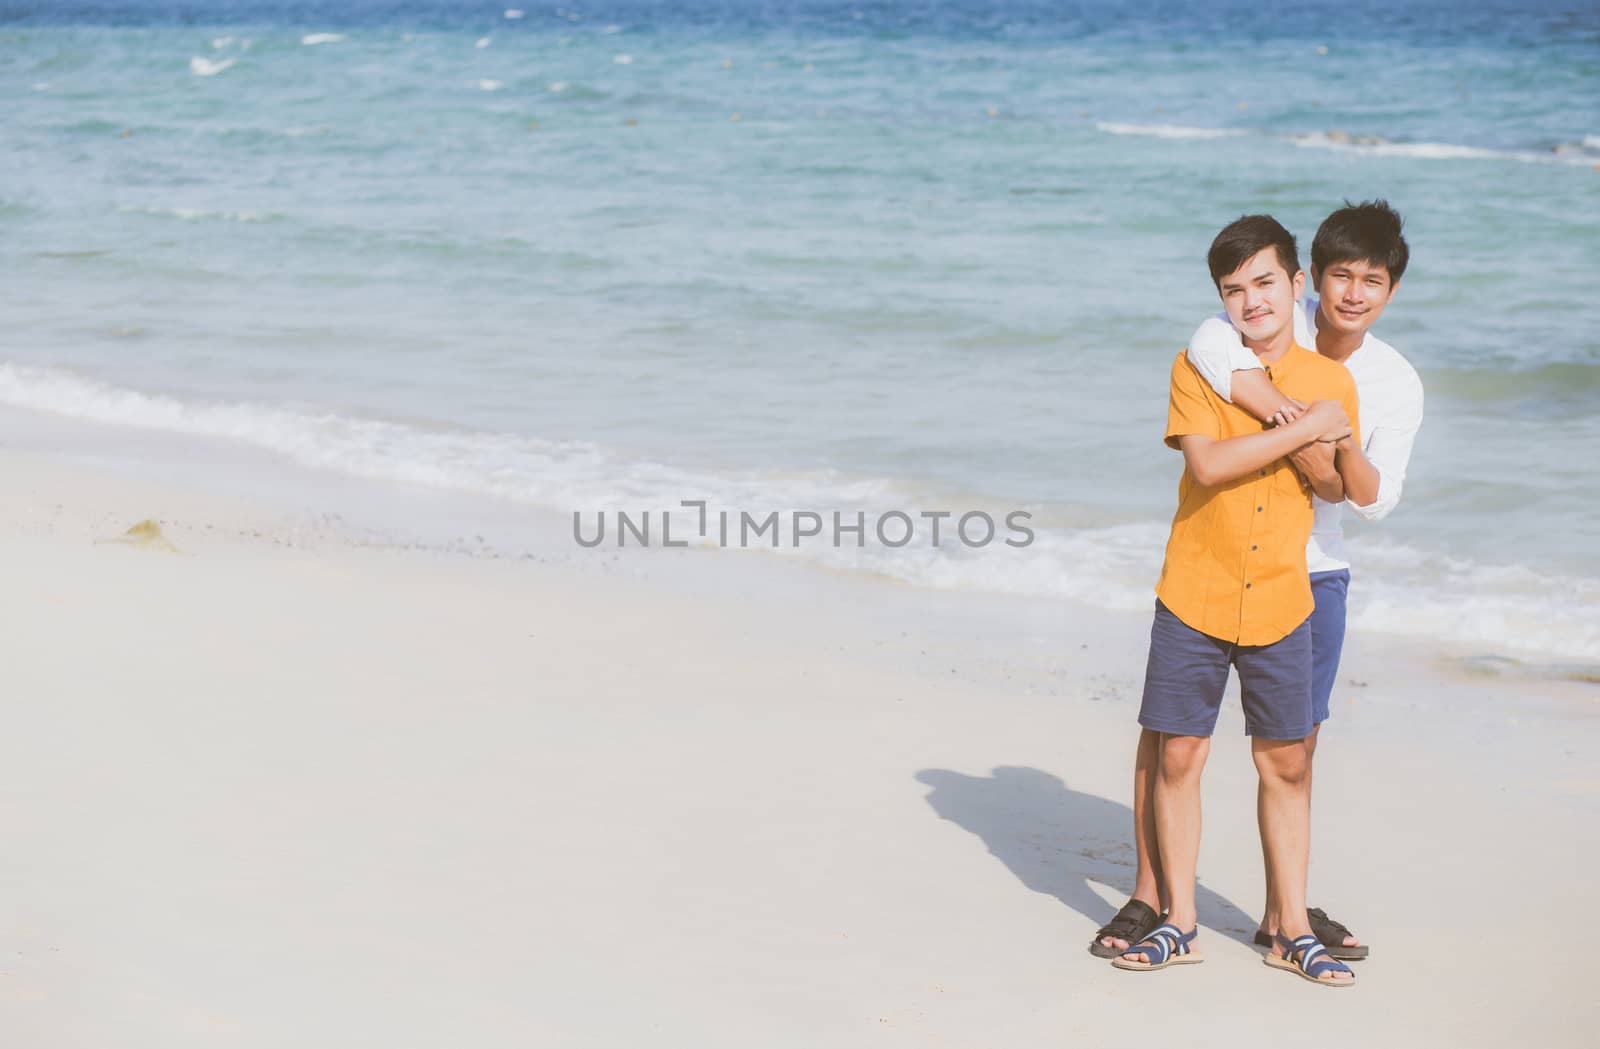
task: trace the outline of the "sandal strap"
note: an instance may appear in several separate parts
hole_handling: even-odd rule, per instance
[[[1157,923],[1158,916],[1155,911],[1142,901],[1131,899],[1096,934],[1096,941],[1107,937],[1125,940],[1132,938],[1142,933],[1151,926]]]
[[[1306,934],[1291,941],[1280,935],[1275,937],[1292,963],[1313,979],[1320,979],[1323,974],[1331,972],[1352,972],[1349,967],[1331,957],[1326,946],[1313,934]]]
[[[1153,965],[1159,965],[1175,955],[1180,956],[1190,953],[1189,943],[1195,939],[1198,929],[1192,930],[1185,935],[1177,927],[1169,923],[1160,926],[1138,944],[1131,947],[1125,954],[1137,955],[1145,958]]]
[[[1313,933],[1326,944],[1333,946],[1342,945],[1344,938],[1351,935],[1349,928],[1342,923],[1332,918],[1321,908],[1308,908],[1307,915]]]

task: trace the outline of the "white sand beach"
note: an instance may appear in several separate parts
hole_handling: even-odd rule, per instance
[[[7,727],[0,743],[0,1040],[15,1047],[420,1046],[726,1047],[1239,1045],[1587,1046],[1600,1019],[1587,951],[1600,926],[1589,907],[1600,800],[1600,687],[1541,673],[1471,673],[1470,652],[1354,633],[1318,761],[1311,896],[1374,945],[1355,988],[1335,994],[1268,969],[1248,942],[1262,894],[1252,772],[1235,700],[1225,711],[1206,779],[1199,966],[1153,974],[1120,973],[1084,949],[1131,884],[1127,779],[1149,616],[856,579],[758,554],[564,549],[540,560],[404,548],[298,506],[251,498],[252,462],[242,460],[233,483],[139,475],[114,457],[0,450],[10,494],[0,514]],[[149,518],[176,550],[109,540]]]

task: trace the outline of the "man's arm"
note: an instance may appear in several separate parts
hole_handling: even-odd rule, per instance
[[[1337,503],[1346,499],[1346,485],[1336,462],[1336,448],[1350,438],[1346,438],[1341,442],[1314,441],[1300,448],[1289,456],[1290,460],[1317,496],[1326,502]]]
[[[1377,501],[1381,480],[1380,473],[1366,456],[1354,436],[1343,439],[1335,443],[1334,464],[1338,475],[1342,479],[1341,494],[1336,498],[1323,496],[1329,503],[1348,499],[1356,506],[1368,506]]]
[[[1387,516],[1399,503],[1415,439],[1423,418],[1423,391],[1420,380],[1412,373],[1405,389],[1402,408],[1392,425],[1386,415],[1385,425],[1374,425],[1366,441],[1365,457],[1378,476],[1377,490],[1371,501],[1363,501],[1350,494],[1349,501],[1352,511],[1364,520],[1377,521]]]
[[[1361,452],[1358,391],[1352,378],[1346,372],[1338,400],[1350,423],[1350,434],[1335,442],[1319,441],[1301,448],[1290,456],[1292,462],[1316,495],[1328,503],[1339,503],[1346,499],[1376,493],[1378,476]]]
[[[1295,420],[1306,405],[1277,391],[1253,352],[1244,345],[1238,333],[1226,319],[1226,313],[1206,319],[1191,337],[1186,354],[1196,370],[1222,399],[1233,403],[1267,425],[1283,425]]]
[[[1334,451],[1334,464],[1342,481],[1341,497],[1365,504],[1376,498],[1379,485],[1379,474],[1362,452],[1358,392],[1353,377],[1349,377],[1340,400],[1351,422],[1352,434],[1336,443]]]
[[[1223,439],[1200,434],[1180,434],[1177,438],[1189,470],[1200,484],[1211,488],[1226,484],[1293,453],[1304,445],[1320,441],[1336,441],[1350,435],[1351,427],[1345,409],[1336,401],[1317,401],[1292,423],[1258,433]]]

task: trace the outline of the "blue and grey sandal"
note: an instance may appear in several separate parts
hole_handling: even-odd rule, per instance
[[[1141,941],[1122,953],[1136,955],[1146,958],[1147,962],[1130,961],[1120,955],[1111,961],[1114,967],[1130,971],[1153,971],[1172,965],[1201,963],[1205,958],[1193,953],[1189,945],[1197,935],[1197,928],[1185,934],[1171,923],[1161,925]]]
[[[1331,957],[1326,947],[1313,934],[1306,934],[1291,941],[1281,935],[1275,937],[1277,943],[1286,953],[1281,957],[1269,953],[1264,959],[1267,966],[1294,973],[1320,986],[1337,987],[1351,986],[1355,981],[1354,974],[1349,967]],[[1323,979],[1324,974],[1342,972],[1351,973],[1351,979]]]

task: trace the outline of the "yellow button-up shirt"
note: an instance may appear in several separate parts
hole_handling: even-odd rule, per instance
[[[1187,626],[1218,639],[1250,646],[1271,644],[1290,634],[1314,609],[1304,552],[1314,519],[1311,494],[1288,459],[1281,459],[1221,486],[1201,486],[1186,467],[1179,484],[1179,499],[1156,592],[1161,601]],[[1181,436],[1201,435],[1220,440],[1262,432],[1264,426],[1244,410],[1219,398],[1182,352],[1172,366],[1166,444],[1178,449]],[[1296,345],[1266,370],[1280,391],[1301,401],[1336,400],[1342,404],[1360,440],[1356,384],[1344,366]]]

